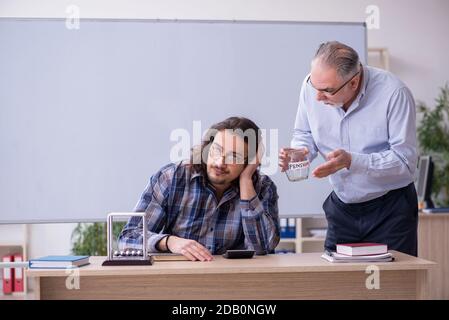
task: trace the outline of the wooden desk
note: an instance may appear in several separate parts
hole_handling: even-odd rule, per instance
[[[195,262],[181,261],[157,262],[152,266],[126,266],[104,267],[100,266],[105,257],[91,257],[91,264],[79,269],[80,281],[80,289],[66,290],[67,270],[54,270],[32,269],[26,271],[27,275],[36,279],[36,297],[42,299],[218,299],[424,299],[428,296],[427,277],[428,271],[435,263],[393,251],[397,261],[390,263],[379,263],[380,277],[380,289],[367,289],[365,283],[369,274],[365,273],[368,264],[332,264],[320,258],[321,253],[316,253],[257,256],[249,260],[229,260],[216,255],[213,262]]]
[[[424,259],[428,259],[436,262],[437,266],[429,271],[429,297],[432,299],[449,299],[449,214],[442,214],[420,214],[419,218],[418,237],[418,256]]]

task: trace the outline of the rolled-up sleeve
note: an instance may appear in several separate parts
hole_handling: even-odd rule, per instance
[[[388,123],[388,141],[390,146],[389,150],[375,153],[366,154],[351,152],[352,159],[349,171],[353,173],[358,173],[365,174],[373,178],[380,177],[378,178],[392,177],[396,180],[401,179],[413,181],[417,163],[416,136],[416,111],[413,96],[408,88],[402,87],[395,91],[389,103],[389,108],[387,117]]]
[[[280,238],[278,211],[278,196],[275,184],[270,180],[263,184],[259,193],[250,200],[240,200],[241,214],[246,248],[255,250],[257,255],[262,255],[273,252],[279,242]]]

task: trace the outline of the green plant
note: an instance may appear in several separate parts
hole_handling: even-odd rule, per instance
[[[103,256],[107,255],[107,234],[106,223],[78,223],[77,227],[73,231],[71,236],[73,244],[72,250],[73,254],[78,255],[82,255]],[[118,236],[123,228],[125,224],[124,222],[115,222],[113,225],[113,239],[117,239]]]
[[[422,120],[418,128],[418,139],[420,147],[423,152],[432,156],[435,164],[432,189],[434,198],[438,205],[449,206],[449,131],[448,127],[449,119],[449,87],[447,83],[442,89],[436,101],[436,106],[432,109],[427,107],[423,102],[418,103],[418,111],[423,114]]]

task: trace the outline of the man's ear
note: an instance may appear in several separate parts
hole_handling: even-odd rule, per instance
[[[351,89],[355,91],[357,89],[360,79],[361,78],[358,78],[351,80],[350,85]]]

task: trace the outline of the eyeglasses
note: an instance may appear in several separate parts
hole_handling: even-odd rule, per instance
[[[225,161],[225,164],[243,164],[246,162],[247,158],[242,156],[242,155],[230,152],[225,155],[223,155],[223,148],[218,145],[214,143],[215,144],[212,144],[209,150],[209,153],[212,158],[216,160],[224,157]]]
[[[360,68],[360,70],[355,73],[352,77],[341,85],[341,86],[334,90],[324,89],[316,89],[313,85],[310,79],[311,78],[310,74],[308,77],[306,83],[313,87],[316,90],[326,95],[327,96],[333,96],[338,92],[360,73],[362,69]],[[361,65],[359,66],[362,67]]]

